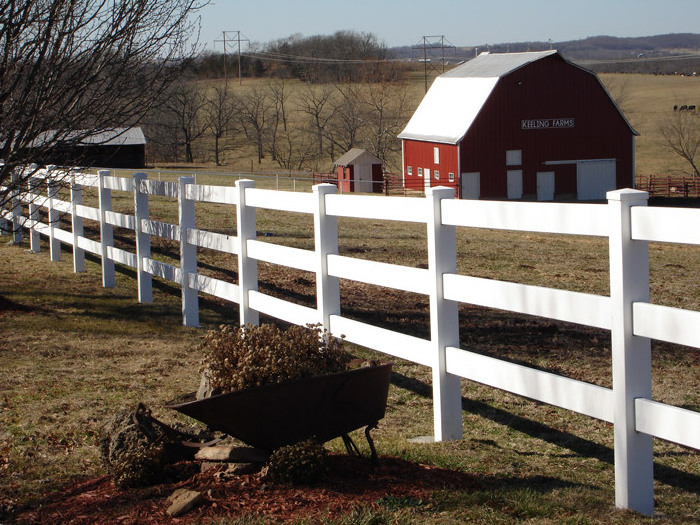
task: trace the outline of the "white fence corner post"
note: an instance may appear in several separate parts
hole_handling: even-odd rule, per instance
[[[80,240],[84,235],[84,224],[83,219],[78,213],[78,206],[82,205],[82,186],[77,181],[77,177],[80,173],[79,169],[75,168],[71,169],[70,183],[71,205],[71,217],[72,223],[71,227],[73,236],[73,265],[75,273],[86,272],[85,257],[85,250],[79,247]]]
[[[257,260],[248,257],[247,241],[256,238],[256,209],[246,205],[246,189],[254,188],[255,184],[252,180],[243,179],[235,182],[238,194],[237,216],[238,266],[239,294],[239,313],[241,326],[248,324],[259,325],[259,313],[249,306],[249,292],[258,290],[258,271]]]
[[[98,190],[100,218],[100,235],[102,266],[102,275],[103,287],[108,288],[115,287],[116,282],[115,273],[115,265],[114,261],[109,254],[114,243],[113,226],[107,223],[105,217],[106,213],[112,211],[112,199],[111,190],[105,186],[105,180],[110,174],[110,170],[99,170],[98,177],[99,186]]]
[[[141,183],[147,181],[147,174],[142,172],[138,172],[133,175],[134,187],[134,203],[136,254],[136,267],[137,277],[138,299],[140,303],[150,303],[153,301],[152,284],[152,274],[144,269],[144,265],[150,260],[151,254],[150,237],[148,233],[144,231],[142,221],[147,221],[149,218],[149,206],[148,193],[141,190]]]
[[[188,237],[190,230],[194,230],[196,226],[195,201],[186,197],[187,185],[194,184],[195,179],[191,176],[178,177],[178,194],[180,237],[180,256],[182,305],[183,325],[195,327],[199,326],[199,314],[198,291],[190,285],[196,277],[197,271],[197,246],[189,242]]]
[[[58,197],[59,188],[60,186],[59,181],[55,180],[56,172],[56,166],[52,165],[46,167],[46,173],[48,197],[48,213],[49,229],[50,251],[50,257],[52,261],[61,261],[61,244],[55,234],[56,229],[60,228],[60,213],[55,207],[55,201]]]
[[[313,193],[316,199],[316,205],[314,211],[315,252],[317,260],[316,278],[317,300],[317,307],[321,323],[324,329],[330,332],[330,315],[340,315],[340,288],[339,279],[328,275],[328,254],[338,254],[338,225],[337,217],[326,215],[326,195],[336,194],[336,187],[330,184],[313,185]]]
[[[462,410],[460,377],[446,372],[446,347],[459,347],[459,324],[458,303],[444,298],[443,275],[457,272],[456,227],[442,225],[441,214],[441,200],[454,198],[454,189],[444,187],[426,188],[427,237],[428,247],[428,263],[430,275],[430,313],[431,341],[435,354],[435,360],[432,371],[433,381],[434,441],[456,440],[462,438]]]
[[[632,311],[634,302],[649,302],[649,265],[648,242],[631,239],[631,206],[647,206],[648,193],[636,190],[624,189],[608,192],[607,196],[610,213],[610,236],[609,241],[610,263],[611,335],[614,412],[614,438],[616,507],[631,509],[646,515],[653,515],[654,509],[653,478],[653,437],[636,431],[635,416],[635,398],[651,398],[651,350],[650,339],[633,335]]]

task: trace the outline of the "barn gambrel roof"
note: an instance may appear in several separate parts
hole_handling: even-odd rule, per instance
[[[506,53],[498,54],[482,53],[477,57],[436,78],[404,130],[399,134],[397,138],[449,144],[458,144],[468,131],[487,100],[501,78],[526,65],[558,53],[554,50],[539,52]]]

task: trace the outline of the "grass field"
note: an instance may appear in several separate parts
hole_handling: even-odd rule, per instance
[[[138,304],[133,270],[119,270],[116,289],[102,289],[98,262],[90,259],[86,274],[72,274],[71,254],[64,251],[62,262],[50,263],[46,245],[41,254],[29,253],[27,245],[9,245],[5,236],[0,239],[0,475],[0,522],[25,505],[39,505],[46,494],[73,481],[102,473],[95,445],[100,426],[114,413],[143,401],[161,419],[170,423],[177,417],[160,407],[166,401],[198,386],[200,357],[197,348],[206,329],[237,320],[237,307],[202,298],[201,329],[181,327],[179,290],[156,280],[153,304]],[[386,416],[374,436],[379,453],[466,473],[476,482],[473,490],[438,490],[428,502],[402,501],[336,523],[648,523],[649,519],[614,508],[614,479],[611,425],[469,382],[462,382],[464,439],[436,444],[414,444],[408,439],[433,433],[429,369],[399,361],[396,365]],[[603,294],[607,294],[607,244],[599,239],[461,229],[458,234],[459,273]],[[609,335],[603,331],[474,307],[460,308],[461,345],[483,353],[525,363],[604,386],[611,386]],[[668,523],[700,522],[700,457],[696,451],[657,440],[655,447],[656,511]],[[427,262],[424,227],[378,221],[341,220],[339,225],[341,254],[415,266]],[[427,336],[427,300],[422,296],[343,282],[341,292],[344,314],[415,335]],[[700,310],[700,289],[695,272],[700,264],[700,250],[683,246],[652,244],[650,248],[652,301]],[[700,411],[700,352],[667,344],[653,343],[654,398],[658,400]],[[271,241],[302,248],[313,247],[310,218],[294,213],[260,212],[257,226]],[[259,288],[269,294],[294,297],[298,303],[314,305],[313,276],[261,263]],[[216,231],[234,230],[233,209],[212,205],[198,208],[198,225]],[[234,279],[234,261],[209,253],[200,253],[201,271]],[[173,220],[177,208],[156,198],[150,207],[153,219]],[[166,261],[177,256],[177,246],[156,242],[153,254]],[[115,199],[115,208],[128,210],[131,201]],[[335,441],[328,446],[337,453],[343,446]],[[117,231],[117,242],[127,242],[126,235]],[[251,523],[232,516],[227,523]],[[367,352],[355,347],[353,351],[366,357]]]

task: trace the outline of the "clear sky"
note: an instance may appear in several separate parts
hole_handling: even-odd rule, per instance
[[[304,36],[331,34],[339,30],[350,30],[373,33],[389,47],[418,44],[424,36],[443,35],[454,46],[477,46],[509,42],[534,41],[562,41],[582,39],[589,36],[606,35],[622,37],[633,36],[647,36],[669,33],[700,33],[700,0],[415,0],[214,0],[203,12],[200,41],[207,49],[222,50],[222,44],[213,42],[222,38],[222,31],[239,31],[243,37],[262,44],[298,33]]]

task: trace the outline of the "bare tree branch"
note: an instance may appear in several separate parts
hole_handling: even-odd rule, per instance
[[[690,111],[681,111],[679,110],[668,116],[660,123],[659,129],[664,139],[667,148],[681,157],[690,165],[691,170],[690,174],[696,177],[700,176],[698,161],[698,155],[700,152],[700,115]]]
[[[11,173],[57,145],[68,146],[79,144],[89,136],[138,124],[179,74],[179,64],[197,51],[191,41],[197,36],[198,26],[194,18],[198,11],[207,4],[205,0],[0,0],[0,157],[5,163],[0,169],[0,205],[4,205],[12,191],[27,184],[23,175],[13,182]]]

